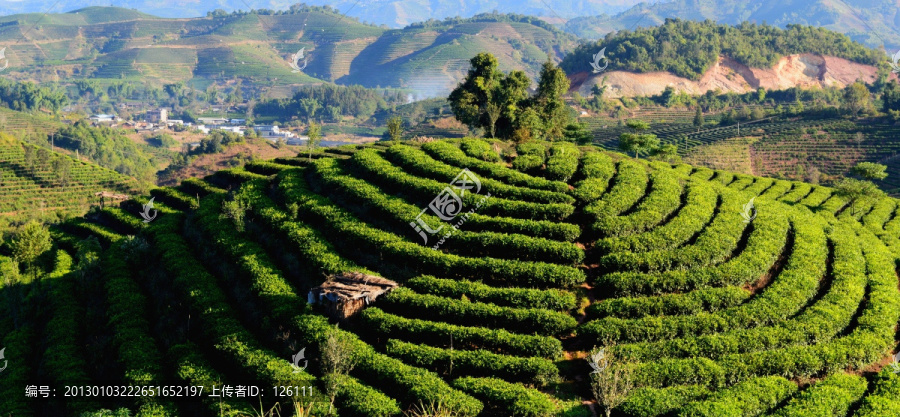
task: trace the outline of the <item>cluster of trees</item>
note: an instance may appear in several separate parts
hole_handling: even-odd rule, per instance
[[[602,83],[592,86],[592,96],[584,97],[577,93],[572,94],[574,101],[581,107],[595,111],[609,111],[613,117],[624,118],[628,113],[627,109],[641,106],[686,107],[694,108],[698,112],[721,112],[719,123],[725,125],[745,121],[756,120],[772,115],[759,107],[749,108],[750,104],[774,107],[774,115],[793,116],[804,114],[812,116],[827,117],[870,115],[874,113],[873,96],[879,89],[884,90],[882,111],[894,115],[895,120],[900,120],[900,89],[894,80],[881,86],[877,81],[869,86],[859,81],[842,88],[831,86],[813,89],[806,89],[795,87],[779,90],[767,90],[761,87],[747,93],[723,92],[717,89],[693,96],[668,85],[661,94],[650,96],[624,97],[618,100],[608,100],[603,98],[606,88]]]
[[[531,81],[523,71],[515,70],[505,74],[498,69],[498,61],[491,53],[481,53],[470,59],[471,67],[465,79],[450,94],[449,101],[456,119],[473,129],[482,129],[488,137],[510,139],[522,142],[530,139],[563,140],[572,117],[571,111],[562,98],[569,88],[569,80],[561,69],[548,60],[543,65],[539,77],[536,93],[532,96],[528,91]]]
[[[175,174],[180,170],[190,165],[199,155],[208,154],[220,153],[224,151],[226,147],[233,144],[245,142],[245,136],[237,133],[217,130],[209,134],[200,141],[199,145],[193,148],[186,144],[184,145],[183,152],[174,154],[170,165],[160,172],[158,176],[160,181],[169,181],[175,179]],[[254,156],[239,153],[227,162],[231,166],[239,166],[254,160]],[[162,137],[169,136],[163,134],[157,137]]]
[[[170,106],[173,110],[169,117],[174,118],[179,116],[185,121],[194,121],[193,116],[185,109],[203,103],[214,105],[225,103],[230,104],[235,104],[243,102],[245,96],[252,93],[253,87],[245,88],[239,78],[234,84],[223,88],[211,83],[205,90],[194,89],[181,82],[166,84],[161,88],[145,83],[122,81],[107,83],[101,83],[95,80],[76,80],[68,92],[70,101],[89,104],[95,111],[106,112],[118,111],[120,115],[127,118],[127,111],[115,108],[114,104],[124,102],[128,100],[142,100],[149,106]]]
[[[697,80],[722,54],[751,67],[766,68],[771,67],[784,55],[800,53],[816,53],[835,56],[862,63],[875,64],[883,59],[882,53],[852,41],[847,36],[817,27],[797,25],[789,25],[784,29],[764,24],[760,25],[746,22],[736,26],[722,25],[709,20],[698,22],[676,19],[667,19],[663,25],[656,27],[642,28],[635,31],[622,31],[608,34],[601,42],[582,44],[559,65],[569,74],[591,70],[592,56],[605,46],[610,68],[637,72],[668,71],[684,77]]]
[[[646,122],[638,120],[630,120],[625,124],[631,131],[620,134],[619,148],[626,152],[633,152],[636,158],[642,155],[649,155],[657,159],[669,162],[678,162],[680,158],[677,153],[677,145],[673,144],[662,144],[655,134],[645,133],[651,126]]]
[[[125,136],[120,130],[107,127],[93,127],[84,121],[79,121],[73,125],[64,127],[57,132],[55,138],[55,143],[59,146],[72,151],[77,151],[97,164],[114,170],[122,174],[134,177],[145,182],[154,182],[156,169],[152,157],[137,144]]]
[[[240,134],[232,132],[222,131],[217,130],[212,132],[201,140],[199,145],[188,153],[193,155],[219,153],[223,152],[224,148],[232,144],[244,142],[244,137]]]
[[[0,79],[0,105],[19,111],[31,111],[43,108],[55,112],[63,107],[68,101],[64,91],[51,87],[39,86],[30,82],[18,82],[5,79]]]
[[[359,19],[351,16],[346,16],[337,9],[327,5],[322,6],[308,5],[305,3],[298,3],[290,6],[287,10],[257,9],[252,9],[248,11],[240,10],[236,10],[230,13],[222,9],[217,9],[207,12],[207,17],[245,16],[253,14],[260,15],[289,15],[316,12],[321,13],[332,14],[347,20],[359,22]]]
[[[152,146],[160,148],[169,148],[176,145],[179,142],[170,135],[165,133],[162,133],[151,137],[146,140]]]
[[[358,85],[346,86],[324,84],[313,86],[302,86],[291,99],[276,99],[259,101],[254,107],[254,111],[257,116],[274,117],[285,119],[289,119],[293,116],[299,116],[307,120],[325,120],[338,121],[343,116],[352,116],[358,119],[366,119],[372,116],[378,110],[389,108],[393,105],[405,103],[407,98],[404,93],[381,90],[368,89]]]
[[[473,15],[471,18],[451,17],[446,18],[443,20],[431,19],[421,22],[410,24],[405,28],[432,28],[444,26],[454,26],[465,23],[486,22],[507,22],[525,23],[533,25],[554,33],[562,34],[563,32],[554,26],[541,19],[536,17],[511,13],[504,14],[492,12]]]
[[[72,160],[66,156],[58,155],[54,156],[50,151],[45,148],[32,146],[27,144],[23,145],[24,151],[24,163],[26,168],[33,174],[38,170],[45,170],[49,168],[56,174],[59,185],[63,186],[67,185],[70,179]]]
[[[439,117],[445,114],[450,114],[452,110],[450,108],[446,98],[441,97],[439,98],[430,98],[401,105],[391,105],[391,107],[377,112],[373,115],[372,120],[376,125],[383,125],[390,118],[396,116],[401,117],[409,126],[414,126],[424,121],[430,117]]]
[[[162,89],[146,85],[140,85],[134,82],[127,82],[121,81],[109,83],[101,83],[95,80],[87,79],[74,80],[74,87],[77,97],[95,97],[102,101],[113,99],[147,99],[155,101],[161,99],[164,95]]]

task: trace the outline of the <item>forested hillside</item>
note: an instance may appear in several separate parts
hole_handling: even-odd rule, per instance
[[[177,403],[149,391],[130,399],[26,401],[18,394],[25,379],[89,385],[101,381],[129,385],[218,385],[230,383],[312,386],[319,395],[279,399],[289,407],[312,407],[314,415],[327,415],[329,397],[340,416],[434,415],[435,409],[461,416],[591,416],[583,401],[598,397],[596,413],[613,406],[623,416],[820,415],[886,416],[900,412],[900,375],[887,365],[894,349],[900,304],[895,266],[900,253],[900,206],[895,198],[845,197],[831,188],[657,161],[649,162],[564,142],[509,142],[465,139],[341,148],[250,165],[153,191],[159,216],[147,224],[137,217],[145,198],[52,228],[46,237],[35,224],[2,247],[2,266],[12,278],[0,283],[5,302],[0,328],[12,373],[0,381],[0,411],[17,415],[56,415],[125,407],[150,415],[255,415],[273,406],[276,398],[221,398]],[[321,303],[308,304],[307,291],[331,274],[358,272],[396,280],[400,285],[336,328]],[[453,186],[461,207],[434,206],[435,197]],[[291,358],[303,348],[310,365],[297,373]],[[409,226],[417,220],[440,233]],[[464,166],[470,170],[461,186],[458,180]]]
[[[792,1],[766,0],[750,2],[735,0],[717,0],[709,2],[698,2],[694,0],[675,0],[671,1],[638,4],[622,13],[591,16],[579,16],[567,21],[564,26],[566,31],[588,39],[603,38],[607,33],[636,27],[650,27],[658,25],[670,18],[687,19],[696,21],[711,20],[726,24],[736,25],[746,21],[758,23],[766,23],[783,28],[793,24],[811,25],[847,35],[851,39],[876,49],[882,48],[891,53],[900,47],[900,33],[896,24],[898,10],[891,0],[844,0],[837,2],[818,0]]]
[[[667,19],[661,26],[611,33],[600,41],[582,44],[559,64],[569,74],[592,70],[590,64],[594,61],[593,56],[605,47],[605,55],[611,67],[620,70],[639,72],[665,71],[694,80],[698,79],[723,55],[747,66],[755,68],[769,68],[785,55],[807,53],[835,56],[857,62],[873,65],[885,60],[884,54],[851,41],[847,36],[814,26],[788,25],[786,29],[766,25],[744,22],[736,26],[719,24],[709,20],[698,22],[676,19]]]

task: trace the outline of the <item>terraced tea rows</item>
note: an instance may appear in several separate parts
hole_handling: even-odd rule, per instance
[[[121,175],[113,171],[82,161],[78,161],[68,156],[20,142],[9,137],[0,138],[0,215],[9,216],[17,216],[44,210],[75,215],[82,215],[91,203],[96,203],[95,192],[105,191],[131,193],[137,184],[135,180]],[[41,152],[46,152],[46,159],[42,162],[40,156]],[[30,154],[31,162],[26,159],[26,148]]]
[[[171,381],[191,385],[237,384],[314,386],[317,393],[332,385],[337,413],[343,416],[397,416],[416,407],[440,404],[462,416],[590,416],[581,400],[591,398],[587,351],[600,347],[620,359],[603,372],[629,370],[635,386],[617,412],[629,416],[813,415],[876,416],[900,413],[900,375],[884,365],[894,349],[900,310],[896,264],[900,250],[900,207],[890,198],[871,203],[847,202],[825,187],[644,160],[563,144],[523,147],[519,157],[534,156],[541,161],[526,174],[505,163],[490,143],[468,139],[348,148],[313,159],[297,157],[254,163],[155,192],[160,217],[147,225],[134,216],[144,199],[104,211],[96,221],[70,221],[54,229],[56,262],[43,268],[42,278],[22,285],[22,308],[45,311],[19,322],[0,321],[16,378],[42,378],[56,383],[109,381],[153,385]],[[4,396],[0,408],[21,415],[61,414],[100,408],[130,407],[151,415],[252,413],[258,399],[232,397],[180,403],[150,393],[129,402],[116,400],[31,402]],[[401,286],[376,300],[336,328],[321,303],[308,304],[307,292],[327,275],[354,271],[396,280]],[[347,375],[329,373],[325,358],[337,338],[356,363]],[[89,235],[103,246],[100,265],[86,266],[85,247]],[[309,367],[292,371],[291,357],[304,348]],[[46,340],[46,349],[25,353],[32,340]],[[64,368],[45,366],[60,354],[69,360]],[[14,393],[19,386],[3,379],[0,391]],[[313,415],[327,415],[327,403],[313,406]],[[54,282],[52,297],[42,297],[45,282]],[[83,311],[98,321],[71,320]],[[268,410],[276,399],[267,396],[260,404]],[[72,289],[73,282],[98,283]],[[756,208],[741,211],[752,198]],[[95,349],[77,349],[85,341]]]

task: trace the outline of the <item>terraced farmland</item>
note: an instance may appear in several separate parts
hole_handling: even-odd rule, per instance
[[[16,218],[42,213],[53,213],[79,216],[85,213],[91,204],[96,204],[97,200],[93,193],[101,191],[121,192],[131,194],[138,184],[135,180],[121,175],[114,171],[41,148],[20,142],[3,134],[0,138],[0,216]],[[42,166],[35,157],[35,164],[31,167],[26,161],[26,147],[31,148],[36,156],[43,149],[47,151],[48,159]],[[68,174],[62,177],[52,166],[62,160],[67,160],[69,164]]]
[[[900,190],[900,166],[897,159],[900,143],[897,139],[900,127],[878,119],[851,121],[839,118],[793,117],[776,117],[740,124],[740,132],[737,125],[704,128],[698,131],[687,118],[687,112],[673,109],[644,109],[635,112],[636,118],[651,122],[651,132],[659,137],[662,143],[675,143],[685,161],[716,169],[728,169],[761,175],[802,180],[813,167],[824,175],[833,177],[847,175],[856,163],[864,161],[876,162],[888,165],[888,178],[877,183],[881,188],[895,196]],[[611,150],[617,149],[619,136],[628,129],[618,125],[616,120],[605,117],[587,117],[582,119],[594,133],[594,143]]]
[[[883,416],[900,414],[900,375],[887,365],[895,349],[900,307],[896,263],[900,256],[900,213],[897,199],[849,203],[825,187],[681,165],[630,159],[622,155],[565,144],[520,146],[520,156],[539,161],[524,173],[503,162],[494,143],[465,139],[413,144],[380,144],[248,165],[154,191],[160,215],[147,225],[136,216],[144,197],[88,221],[81,219],[53,227],[55,246],[40,266],[40,278],[12,287],[0,280],[0,291],[20,301],[0,306],[29,313],[16,320],[0,314],[0,332],[11,374],[0,381],[0,413],[19,415],[73,415],[90,409],[127,407],[147,415],[250,415],[276,401],[269,390],[263,398],[224,397],[177,401],[147,392],[130,400],[114,399],[24,401],[20,393],[23,379],[57,384],[204,385],[312,386],[317,393],[333,385],[337,413],[342,416],[399,416],[406,411],[439,404],[461,416],[589,416],[591,368],[585,358],[596,347],[620,359],[599,372],[629,371],[634,387],[616,413],[625,416]],[[359,272],[395,280],[401,287],[368,302],[363,310],[336,328],[321,303],[308,304],[307,292],[331,274]],[[333,352],[336,339],[355,364],[347,375],[329,373],[324,352]],[[100,245],[100,261],[91,265],[84,240],[93,236]],[[292,356],[303,348],[309,367],[292,368]],[[313,415],[327,415],[327,404],[316,403]],[[756,210],[741,210],[753,198]],[[310,402],[309,396],[280,401]]]

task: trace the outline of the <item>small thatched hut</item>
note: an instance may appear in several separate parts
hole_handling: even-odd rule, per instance
[[[398,286],[396,282],[380,277],[368,275],[357,272],[346,272],[330,276],[322,285],[312,288],[308,295],[308,304],[322,303],[327,309],[330,315],[339,320],[344,320],[359,312],[378,297]]]
[[[128,195],[115,193],[106,191],[95,192],[94,196],[99,197],[99,204],[102,209],[105,205],[106,198],[113,201],[120,202],[128,199],[129,197]]]

